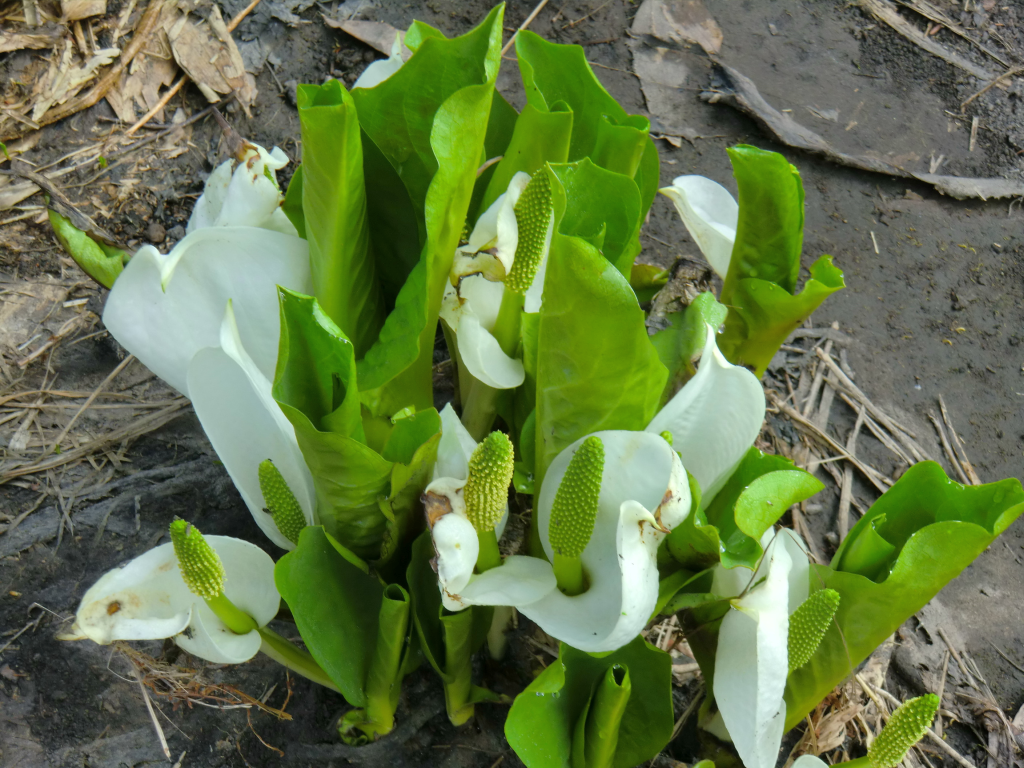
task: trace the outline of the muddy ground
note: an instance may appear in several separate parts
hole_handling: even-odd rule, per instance
[[[813,318],[815,327],[835,323],[853,339],[846,350],[857,384],[876,403],[889,409],[940,455],[928,413],[941,395],[982,481],[1021,476],[1024,464],[1024,211],[1006,200],[956,200],[941,196],[924,183],[851,170],[769,142],[757,124],[722,104],[708,104],[697,98],[714,80],[712,61],[697,47],[677,46],[687,71],[669,110],[653,116],[658,129],[686,137],[658,141],[663,183],[687,172],[707,175],[734,190],[725,148],[740,141],[783,152],[800,169],[807,193],[806,265],[825,252],[845,271],[848,288],[828,300]],[[243,536],[271,549],[214,459],[197,422],[186,408],[166,425],[117,450],[100,472],[86,467],[24,477],[0,486],[0,507],[8,522],[29,510],[47,488],[61,488],[59,498],[48,497],[9,534],[0,535],[0,765],[13,766],[136,766],[165,760],[126,660],[90,643],[60,642],[61,619],[73,613],[83,592],[102,573],[155,545],[175,514],[200,522],[205,532]],[[847,153],[868,154],[927,173],[931,159],[945,156],[941,173],[1022,179],[1024,106],[1019,84],[976,98],[961,117],[959,104],[985,84],[925,52],[845,2],[706,1],[725,38],[718,59],[752,78],[766,100]],[[407,680],[397,733],[361,751],[336,744],[331,727],[346,704],[339,698],[258,660],[239,668],[206,670],[207,679],[240,689],[295,718],[284,722],[267,713],[156,703],[173,759],[184,766],[280,765],[505,766],[519,765],[502,738],[503,706],[480,706],[476,722],[454,730],[445,718],[440,686],[425,672]],[[345,34],[326,27],[315,7],[300,12],[302,23],[292,28],[259,7],[234,34],[242,42],[259,41],[254,59],[260,93],[251,119],[229,106],[226,118],[246,138],[296,157],[299,126],[291,97],[294,82],[319,82],[333,74],[349,84],[377,54]],[[1024,522],[1019,521],[941,595],[951,631],[975,659],[1010,720],[1024,702]],[[213,165],[227,156],[220,130],[211,119],[192,125],[187,151],[172,159],[156,155],[137,165],[126,164],[109,175],[114,184],[139,179],[116,205],[98,205],[92,190],[78,190],[72,199],[134,247],[150,239],[168,247],[182,235],[192,203]],[[627,0],[552,3],[540,13],[530,28],[551,40],[584,44],[600,80],[630,113],[649,109],[632,64],[627,32],[638,5]],[[66,287],[63,299],[87,298],[84,307],[99,312],[102,297],[56,248],[47,227],[25,220],[0,227],[0,279],[9,295],[14,284]],[[0,394],[56,374],[64,389],[93,390],[119,363],[119,352],[97,325],[20,370],[6,357],[8,384]],[[454,36],[485,16],[489,3],[379,1],[364,10],[361,17],[403,27],[418,17]],[[1024,3],[979,3],[966,22],[974,35],[1018,65],[1024,49],[1015,19],[1024,18]],[[697,252],[667,199],[658,198],[646,227],[642,259],[666,265]],[[47,129],[27,158],[40,165],[111,128],[105,103]],[[134,362],[112,382],[111,389],[138,398],[160,400],[174,395]],[[837,494],[826,492],[808,521],[820,549],[828,554]],[[952,743],[982,766],[986,757],[970,728],[953,729]],[[514,105],[522,106],[515,60],[504,61],[498,85]],[[512,694],[527,681],[480,664],[481,680]],[[206,106],[201,94],[189,87],[170,104],[190,115]],[[513,30],[536,3],[512,0],[506,12],[506,26]],[[861,439],[868,458],[887,473],[896,469],[872,441]],[[853,421],[847,409],[837,402],[831,429],[842,438]],[[59,307],[43,324],[51,332],[83,306]],[[979,62],[978,52],[940,32],[935,38]],[[19,346],[32,331],[5,317],[12,341]],[[19,60],[0,54],[0,77],[10,77]],[[692,759],[684,741],[669,745],[672,759]],[[158,643],[139,649],[188,663]],[[912,674],[891,682],[899,691],[914,691]],[[58,537],[62,506],[75,526]],[[855,484],[855,497],[869,505],[873,492]],[[96,189],[99,204],[125,187]],[[226,17],[248,4],[238,0],[223,3]],[[971,117],[981,118],[972,152]],[[935,765],[954,765],[940,754],[929,756]],[[959,19],[961,5],[942,4]],[[101,418],[116,411],[98,411],[82,419]]]

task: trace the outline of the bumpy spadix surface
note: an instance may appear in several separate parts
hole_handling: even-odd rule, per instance
[[[518,227],[518,242],[511,271],[505,281],[505,287],[509,290],[524,296],[533,282],[546,249],[548,232],[552,216],[552,197],[549,177],[546,171],[542,170],[533,177],[523,192],[515,206],[515,215]]]
[[[225,577],[224,567],[216,553],[207,542],[199,530],[186,521],[178,519],[170,524],[170,535],[183,580],[192,593],[205,599],[212,599],[222,594]]]
[[[307,524],[306,518],[302,510],[301,506],[272,460],[268,459],[259,464],[258,476],[260,489],[270,514],[279,531],[290,541],[297,544],[300,532]]]
[[[895,710],[888,722],[869,748],[868,753],[869,760],[875,768],[894,768],[901,763],[908,750],[925,735],[938,709],[940,701],[936,694],[927,694],[920,697],[909,700]]]
[[[831,589],[825,589],[814,593],[789,617],[789,627],[788,652],[790,670],[798,669],[808,662],[818,647],[834,616],[840,601],[839,593]]]
[[[554,498],[549,526],[549,539],[555,554],[567,557],[579,557],[590,540],[596,519],[604,464],[604,445],[598,437],[592,436],[584,440],[571,459]]]
[[[514,452],[512,444],[504,433],[496,431],[489,434],[474,450],[469,461],[469,477],[463,489],[467,516],[477,531],[490,531],[494,529],[504,513],[508,498],[508,490],[514,470]]]

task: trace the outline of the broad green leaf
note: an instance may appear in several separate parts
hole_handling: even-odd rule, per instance
[[[402,567],[407,561],[412,542],[422,528],[423,517],[420,499],[425,488],[429,484],[441,436],[440,428],[416,449],[408,462],[395,464],[392,470],[390,492],[388,498],[380,500],[381,509],[387,519],[387,527],[384,535],[379,558],[374,564],[390,577],[393,569]],[[402,577],[396,572],[390,580],[397,581]],[[390,568],[386,565],[392,561],[396,564]]]
[[[302,202],[303,188],[302,180],[303,172],[301,164],[295,170],[288,185],[282,205],[282,209],[297,231],[298,235],[304,239],[306,238],[305,220]]]
[[[1018,480],[1010,479],[978,486],[963,486],[947,478],[940,465],[925,461],[910,468],[871,508],[852,529],[829,566],[812,566],[811,589],[833,588],[841,595],[835,620],[808,664],[790,674],[786,693],[788,729],[795,725],[909,617],[919,610],[994,541],[1024,510],[1024,490]],[[880,553],[883,562],[864,560],[852,563],[852,555],[860,538],[876,534],[890,544],[892,550]],[[852,564],[865,569],[869,576],[847,570]]]
[[[628,177],[603,169],[588,159],[575,163],[552,166],[552,171],[561,183],[567,203],[566,209],[559,225],[560,233],[576,235],[594,244],[628,281],[636,255],[640,252],[639,232],[642,216],[640,208],[641,203],[638,190]]]
[[[719,348],[732,363],[752,368],[760,378],[774,354],[785,340],[828,296],[844,287],[843,272],[832,264],[831,256],[822,256],[810,267],[810,276],[800,293],[794,296],[776,284],[760,279],[750,278],[739,280],[729,300],[723,299],[730,307],[724,331],[719,340]]]
[[[467,216],[467,225],[470,231],[478,216],[486,209],[481,205],[500,162],[492,162],[508,153],[509,144],[512,140],[519,115],[500,93],[496,91],[493,98],[484,143],[484,149],[481,165],[488,162],[492,163],[477,176]]]
[[[301,532],[297,548],[280,559],[275,568],[275,584],[293,614],[304,643],[316,661],[337,685],[348,702],[354,706],[366,706],[365,684],[376,645],[379,617],[384,587],[352,553],[347,552],[320,527],[308,526]]]
[[[551,169],[555,220],[537,336],[536,393],[536,482],[539,489],[549,463],[565,446],[592,432],[609,429],[642,430],[656,412],[667,375],[646,332],[643,313],[628,282],[614,266],[567,224],[592,226],[594,219],[571,207],[580,205],[585,197],[568,198],[560,178],[573,178],[565,166],[557,174]]]
[[[547,162],[554,163],[565,163],[568,157],[569,145],[573,122],[573,113],[569,111],[545,111],[537,108],[531,104],[527,104],[517,118],[512,136],[503,153],[502,159],[496,166],[481,202],[479,212],[486,210],[506,189],[517,172],[524,172],[532,175]]]
[[[359,122],[353,97],[334,79],[317,88],[305,86],[297,92],[303,151],[301,189],[306,238],[309,244],[311,272],[315,295],[323,309],[353,342],[358,357],[362,356],[376,338],[384,319],[385,309],[376,276],[376,267],[370,248],[370,234],[363,177],[363,156]]]
[[[541,110],[550,110],[557,102],[565,102],[573,112],[573,130],[568,159],[572,161],[594,156],[602,131],[621,134],[622,138],[602,137],[602,155],[605,147],[621,142],[626,146],[639,141],[638,132],[646,133],[649,129],[649,121],[641,115],[628,115],[597,79],[586,60],[584,49],[577,45],[562,45],[549,42],[532,32],[525,30],[516,35],[516,50],[528,102]],[[608,162],[618,162],[616,157],[606,156]]]
[[[408,465],[412,462],[416,451],[429,439],[441,431],[441,423],[439,415],[436,409],[430,408],[395,420],[393,429],[381,453],[386,460]]]
[[[671,691],[671,657],[638,637],[629,644],[610,654],[597,657],[561,644],[559,656],[514,702],[505,725],[505,733],[509,743],[528,768],[573,768],[572,748],[576,726],[591,700],[592,695],[609,670],[617,666],[627,671],[635,694],[630,696],[621,717],[615,754],[611,764],[614,768],[632,768],[654,757],[669,742],[674,722]]]
[[[353,345],[341,330],[322,309],[316,298],[278,287],[281,319],[281,331],[273,397],[306,415],[313,427],[325,432],[335,432],[365,443],[356,378],[356,368]]]
[[[629,120],[621,125],[614,122],[607,114],[598,119],[595,146],[590,156],[593,161],[601,167],[626,176],[632,179],[637,173],[649,141],[649,122],[644,118]]]
[[[706,326],[718,329],[726,320],[728,308],[717,302],[712,292],[705,292],[696,297],[684,312],[672,313],[668,316],[670,326],[652,335],[651,340],[663,364],[669,369],[669,380],[662,396],[662,403],[667,402],[696,373],[695,362],[703,352],[707,337]]]
[[[462,724],[472,716],[474,703],[481,701],[494,701],[500,698],[488,691],[472,684],[471,655],[482,645],[491,622],[492,609],[474,606],[454,614],[443,609],[436,575],[430,564],[434,551],[429,532],[424,532],[414,541],[407,577],[413,602],[413,619],[420,648],[428,662],[442,679],[449,718],[456,725]]]
[[[64,249],[89,276],[108,289],[112,287],[128,259],[128,255],[124,251],[94,240],[84,232],[76,228],[69,220],[50,208],[48,214],[50,222],[56,236]]]
[[[658,266],[649,264],[641,264],[633,263],[629,277],[630,286],[636,294],[639,302],[643,304],[650,302],[659,291],[667,284],[669,277],[669,271]]]
[[[572,749],[573,768],[611,768],[614,762],[622,718],[632,693],[632,685],[628,669],[618,664],[607,669],[597,685],[591,698],[578,719],[575,730]]]
[[[660,178],[660,156],[653,139],[648,138],[647,144],[634,180],[638,187],[641,197],[641,209],[643,217],[646,217],[661,185]]]
[[[706,507],[707,521],[717,529],[721,542],[721,563],[728,568],[740,565],[755,569],[763,553],[760,543],[761,536],[794,504],[807,499],[825,486],[819,480],[804,470],[795,468],[793,462],[781,456],[765,454],[752,446],[727,482]]]
[[[414,56],[392,76],[373,89],[356,89],[353,94],[363,130],[399,176],[413,208],[424,211],[424,241],[419,260],[398,294],[395,310],[388,316],[379,338],[360,363],[359,377],[365,403],[375,415],[390,415],[409,405],[422,409],[433,406],[431,389],[433,344],[444,284],[464,225],[484,145],[498,67],[502,33],[503,6],[496,7],[478,28],[452,41],[430,35],[421,41]]]
[[[328,533],[361,557],[374,560],[379,556],[387,522],[377,500],[388,493],[393,465],[365,444],[351,362],[351,346],[323,314],[314,316],[315,301],[308,297],[281,291],[282,313],[281,336],[273,396],[294,428],[299,446],[314,481],[319,520]],[[333,427],[342,428],[342,432],[327,431]]]
[[[799,272],[803,238],[804,210],[804,192],[799,173],[781,154],[762,150],[748,145],[738,145],[728,149],[739,191],[739,217],[734,247],[721,295],[722,304],[732,305],[733,292],[741,279],[754,278],[776,284],[789,294],[794,293]]]

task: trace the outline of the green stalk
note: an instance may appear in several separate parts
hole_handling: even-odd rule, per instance
[[[477,534],[480,548],[476,566],[477,573],[482,573],[502,564],[502,560],[498,545],[497,539],[494,529],[486,531],[477,531]]]
[[[491,429],[497,410],[498,399],[502,390],[495,389],[475,380],[463,404],[462,422],[475,440],[480,441]],[[506,288],[492,332],[504,353],[513,358],[518,348],[521,331],[521,317],[524,305],[525,297]]]
[[[835,768],[842,766],[846,768],[875,768],[871,762],[869,757],[865,756],[863,757],[837,764],[836,764]]]
[[[247,634],[258,627],[254,619],[236,606],[222,593],[215,597],[206,599],[206,603],[210,608],[224,623],[231,631],[237,634]]]
[[[556,552],[552,563],[558,586],[565,595],[572,596],[579,595],[585,591],[585,583],[582,566],[581,557],[565,556]]]
[[[446,706],[450,722],[455,726],[460,726],[469,720],[474,714],[474,705],[472,699],[472,634],[473,608],[446,618],[451,619],[458,617],[457,621],[448,620],[445,624],[445,670],[447,678],[444,682]]]
[[[337,686],[311,656],[306,652],[298,648],[281,636],[267,627],[257,628],[262,640],[260,651],[270,658],[294,672],[318,684],[335,691],[339,691]]]

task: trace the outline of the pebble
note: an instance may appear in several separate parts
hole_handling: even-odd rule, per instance
[[[149,224],[146,231],[147,238],[151,243],[158,244],[163,242],[166,237],[166,231],[163,225],[155,221]]]

